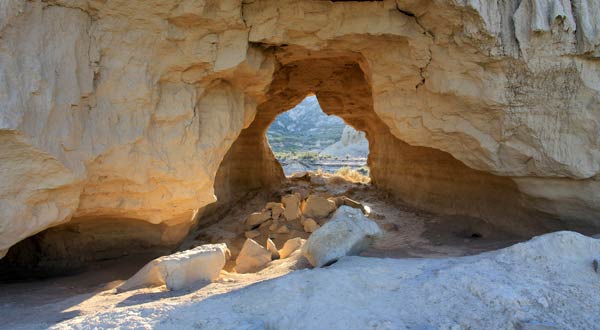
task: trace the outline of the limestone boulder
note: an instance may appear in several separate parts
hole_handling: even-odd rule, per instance
[[[146,287],[152,287],[164,285],[170,290],[177,290],[188,287],[196,282],[203,281],[212,281],[217,279],[226,262],[230,257],[230,253],[225,243],[203,245],[189,250],[158,258],[147,264],[132,277],[117,288],[117,292],[121,292]]]
[[[307,199],[302,208],[302,212],[306,217],[317,218],[323,218],[328,216],[332,212],[336,209],[336,203],[333,201],[321,196],[315,195],[310,195]]]
[[[382,231],[376,223],[366,218],[360,210],[346,206],[342,206],[336,211],[331,220],[313,233],[302,247],[302,253],[314,267],[320,267],[335,261],[340,258],[347,255],[354,255],[358,254],[368,247],[374,240],[382,235]]]
[[[239,273],[247,273],[259,271],[261,269],[268,263],[272,260],[272,253],[264,247],[252,239],[247,238],[243,245],[238,256],[237,255],[235,270]]]

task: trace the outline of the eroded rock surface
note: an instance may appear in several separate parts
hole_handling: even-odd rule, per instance
[[[0,255],[17,242],[42,230],[71,220],[134,219],[160,225],[164,233],[155,243],[169,245],[180,240],[191,226],[196,211],[219,198],[226,201],[250,189],[272,186],[283,180],[283,172],[270,151],[264,133],[276,115],[290,108],[311,93],[315,93],[325,113],[338,115],[355,128],[365,132],[370,144],[369,166],[374,184],[411,203],[440,213],[475,215],[521,233],[561,227],[583,230],[600,227],[600,139],[600,63],[599,1],[512,1],[496,2],[387,0],[378,2],[338,2],[299,0],[243,2],[239,0],[176,1],[9,0],[0,3],[0,169]]]

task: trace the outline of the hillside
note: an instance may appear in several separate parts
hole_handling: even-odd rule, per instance
[[[322,111],[315,96],[309,96],[292,109],[278,116],[269,129],[267,135],[271,147],[275,153],[290,152],[303,152],[308,151],[319,152],[328,146],[333,144],[341,139],[343,130],[346,125],[341,118],[334,116],[329,116]]]

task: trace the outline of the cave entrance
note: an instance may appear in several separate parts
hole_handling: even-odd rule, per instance
[[[352,54],[323,53],[317,57],[310,55],[302,59],[288,58],[288,54],[285,50],[277,56],[281,64],[275,73],[265,101],[258,105],[255,117],[252,123],[242,131],[225,156],[217,172],[215,182],[215,193],[220,204],[238,199],[249,191],[262,189],[267,190],[280,185],[286,178],[284,170],[274,154],[267,136],[268,130],[279,115],[293,108],[307,98],[317,100],[320,107],[326,115],[339,117],[348,125],[365,134],[369,151],[367,161],[371,183],[375,183],[387,174],[385,167],[373,168],[371,164],[387,164],[387,148],[391,145],[389,141],[396,139],[391,134],[389,129],[374,112],[371,91],[371,84],[366,73],[368,66],[360,56]]]
[[[300,103],[288,111],[278,115],[267,131],[268,142],[276,158],[281,165],[286,176],[296,175],[300,172],[310,171],[338,175],[351,180],[365,183],[369,182],[367,161],[369,148],[365,133],[345,124],[343,120],[336,116],[329,116],[322,111],[317,98],[313,95],[309,95]]]
[[[519,190],[511,179],[472,169],[446,152],[432,148],[410,145],[397,138],[383,119],[393,123],[393,118],[382,118],[375,108],[369,63],[360,54],[334,51],[313,52],[303,49],[284,47],[274,52],[279,64],[273,75],[266,97],[259,102],[253,122],[243,129],[226,154],[217,171],[214,189],[218,202],[210,206],[225,209],[222,205],[238,200],[252,191],[265,191],[272,190],[286,182],[284,170],[272,151],[267,135],[268,129],[279,115],[299,104],[308,96],[314,96],[325,114],[338,116],[347,124],[365,133],[369,148],[367,163],[369,170],[370,186],[402,202],[427,211],[452,216],[466,216],[480,219],[506,230],[524,235],[543,232],[543,218],[523,208]]]
[[[447,253],[465,254],[501,247],[514,242],[514,236],[503,232],[499,226],[511,227],[520,209],[507,205],[516,205],[517,190],[510,179],[499,177],[469,168],[446,152],[430,148],[409,145],[393,135],[389,127],[375,110],[368,64],[358,55],[333,53],[305,54],[284,52],[276,55],[281,64],[275,72],[266,98],[258,105],[253,121],[243,129],[226,154],[217,172],[214,186],[217,202],[200,212],[201,217],[190,241],[195,245],[226,242],[233,256],[238,256],[248,237],[262,244],[270,238],[279,249],[289,238],[308,238],[313,231],[328,222],[335,209],[343,205],[359,208],[387,232],[366,255],[391,257],[416,256],[425,257]],[[369,184],[356,183],[322,175],[287,176],[282,165],[285,161],[276,157],[281,143],[269,129],[277,126],[277,116],[289,116],[294,106],[316,100],[325,114],[339,117],[347,124],[365,133],[369,149],[367,160],[370,178]],[[282,221],[280,214],[274,217],[270,204],[285,203],[289,198],[296,200],[301,213],[294,219]],[[309,205],[310,200],[321,200],[323,213],[318,215]]]

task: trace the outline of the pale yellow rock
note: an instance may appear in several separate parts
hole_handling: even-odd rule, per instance
[[[328,199],[332,201],[336,204],[336,207],[340,207],[340,206],[344,205],[359,209],[366,215],[370,214],[370,208],[367,207],[360,203],[345,196],[340,196],[336,197],[332,197]]]
[[[307,199],[303,206],[302,212],[305,216],[315,218],[323,218],[327,216],[336,209],[336,205],[334,201],[328,199],[317,195],[310,195]]]
[[[256,230],[251,230],[253,231],[246,231],[244,234],[245,237],[248,238],[252,239],[257,237],[261,235],[260,231]]]
[[[271,218],[271,215],[269,211],[266,211],[262,212],[255,212],[250,215],[247,219],[246,221],[246,225],[251,227],[254,226],[261,224]]]
[[[308,219],[307,219],[302,223],[304,231],[308,233],[311,233],[315,231],[319,228],[321,227],[319,225],[314,219],[310,218]]]
[[[287,240],[284,244],[283,247],[279,251],[280,258],[283,259],[288,257],[293,253],[298,250],[301,249],[302,245],[306,242],[306,240],[299,237],[298,237]]]
[[[285,220],[290,221],[295,220],[299,218],[301,214],[300,205],[301,200],[299,194],[290,194],[282,197],[282,204],[284,205],[285,209],[283,213]]]
[[[274,220],[268,220],[260,224],[261,225],[257,228],[259,229],[268,228],[273,224]]]
[[[278,228],[277,228],[275,232],[278,234],[286,234],[290,232],[289,228],[286,225],[282,225]]]
[[[279,219],[279,216],[282,215],[285,210],[284,206],[282,203],[270,202],[265,206],[265,209],[270,210],[271,210],[271,218],[275,220]]]
[[[269,238],[267,238],[266,245],[267,250],[271,252],[272,260],[275,260],[280,258],[279,252],[274,242]]]
[[[272,260],[271,252],[252,239],[248,238],[245,242],[236,260],[236,264],[235,269],[238,273],[244,273],[255,272],[261,269],[268,263]]]

